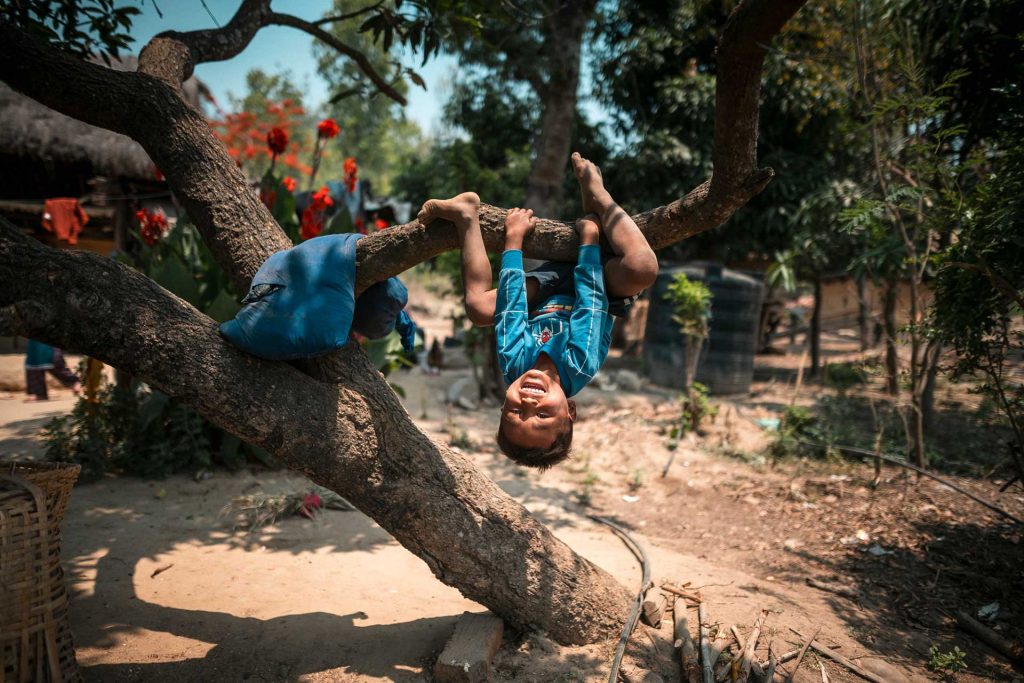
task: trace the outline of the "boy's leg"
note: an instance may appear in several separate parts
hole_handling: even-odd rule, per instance
[[[598,217],[603,232],[616,256],[605,263],[604,272],[606,290],[609,298],[623,298],[632,296],[644,290],[654,282],[658,272],[657,258],[646,239],[630,216],[614,201],[604,186],[599,167],[577,154],[573,153],[572,160],[574,171],[580,185],[584,213],[593,213]]]
[[[39,369],[25,369],[26,381],[26,392],[27,396],[26,400],[48,400],[48,391],[46,383],[46,371]]]
[[[63,384],[67,388],[71,388],[76,394],[80,393],[81,385],[79,378],[76,373],[69,369],[64,360],[62,351],[59,349],[54,349],[53,367],[49,372]]]
[[[467,192],[446,200],[431,199],[426,202],[417,217],[425,225],[438,218],[449,220],[455,225],[460,239],[465,308],[468,316],[476,326],[493,325],[496,299],[495,292],[491,287],[492,275],[490,264],[480,229],[478,212],[479,198],[475,193]]]

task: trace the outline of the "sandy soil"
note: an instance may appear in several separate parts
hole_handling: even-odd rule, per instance
[[[777,652],[791,649],[809,631],[889,681],[941,679],[927,669],[928,647],[966,650],[969,669],[954,680],[1013,680],[1020,677],[978,642],[956,632],[949,619],[951,609],[974,610],[996,599],[1002,604],[1001,630],[1020,637],[1024,592],[1020,533],[988,512],[930,482],[917,487],[899,471],[886,469],[879,489],[871,490],[869,467],[802,461],[776,465],[721,456],[721,451],[758,453],[770,437],[752,420],[777,413],[790,391],[784,373],[796,363],[790,356],[774,358],[749,400],[721,403],[721,413],[704,437],[683,441],[665,478],[659,475],[670,456],[666,432],[678,414],[674,394],[648,386],[636,392],[584,390],[574,456],[567,465],[543,474],[511,467],[492,445],[496,410],[444,409],[444,391],[468,370],[427,376],[416,370],[395,377],[406,391],[408,410],[423,428],[439,440],[454,441],[507,492],[519,500],[568,544],[633,588],[639,583],[640,567],[618,538],[585,515],[603,514],[629,527],[650,554],[655,582],[688,583],[704,597],[713,621],[747,634],[760,608],[770,610],[759,656],[772,641]],[[63,556],[73,596],[72,618],[80,662],[89,681],[255,680],[260,681],[427,681],[432,664],[462,611],[483,609],[437,581],[422,563],[360,512],[327,511],[314,522],[293,516],[253,534],[233,530],[220,509],[237,494],[307,491],[308,482],[287,472],[218,473],[200,482],[184,475],[157,482],[114,477],[76,488],[65,523]],[[493,678],[503,681],[606,681],[614,644],[562,649],[542,636],[507,632]],[[5,456],[39,457],[34,431],[51,415],[67,411],[73,402],[59,390],[48,404],[24,404],[17,395],[0,398],[0,448]],[[678,680],[669,618],[659,630],[640,627],[630,642],[626,664],[660,672],[669,681]],[[957,479],[1022,516],[1024,496],[995,492],[999,481]],[[805,578],[838,579],[858,596],[853,599],[809,587]],[[796,681],[821,681],[818,658],[808,655]],[[861,680],[830,662],[826,669],[832,681]]]

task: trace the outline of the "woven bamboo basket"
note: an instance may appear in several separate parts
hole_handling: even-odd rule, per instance
[[[60,523],[63,518],[71,491],[80,471],[80,466],[51,463],[16,463],[0,461],[0,683],[49,683],[81,681],[68,618],[68,600],[60,558]]]

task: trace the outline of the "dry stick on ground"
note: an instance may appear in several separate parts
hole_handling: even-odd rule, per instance
[[[815,632],[811,639],[806,640],[796,656],[796,661],[792,670],[788,677],[786,679],[786,683],[792,683],[807,651],[810,646],[813,639],[817,636],[821,629],[819,627]]]
[[[805,347],[799,364],[798,371],[793,393],[788,406],[794,406],[801,388],[804,374],[804,368],[807,358],[810,344],[805,342]]]
[[[788,662],[796,658],[800,652],[800,648],[797,648],[786,652],[778,657],[778,663],[783,664]],[[839,649],[843,646],[839,645],[835,645],[833,649]]]
[[[825,656],[842,665],[854,673],[874,683],[885,683],[884,679],[868,671],[827,647],[815,641],[813,636],[809,643],[812,648],[817,652]],[[802,638],[802,634],[791,627],[790,629]]]
[[[700,665],[697,653],[689,628],[687,613],[687,604],[684,598],[677,597],[674,601],[673,606],[675,646],[679,648],[683,683],[700,683]]]
[[[859,600],[860,596],[854,589],[825,582],[820,581],[811,577],[806,577],[806,582],[809,586],[853,600]]]
[[[877,458],[898,466],[908,469],[933,479],[1003,516],[1019,524],[1024,525],[1024,521],[990,502],[973,494],[950,480],[935,474],[908,462],[889,456],[854,447],[838,445],[827,446],[813,442],[801,440],[797,443],[810,447],[820,449],[832,448],[855,455],[865,457]]]
[[[993,630],[982,624],[966,613],[958,610],[956,614],[956,620],[960,628],[977,638],[1016,664],[1024,664],[1024,644],[1014,644],[1001,636]]]
[[[701,603],[702,599],[701,594],[678,587],[668,583],[663,583],[661,587],[664,590],[677,596],[682,597],[697,603]]]
[[[698,617],[699,627],[700,649],[702,672],[702,683],[713,683],[713,674],[712,669],[713,661],[710,660],[710,646],[707,617],[705,603],[702,601],[698,603]]]
[[[770,641],[768,647],[768,661],[763,678],[764,683],[773,683],[774,679],[774,674],[779,662],[779,661],[774,654],[773,641]]]
[[[738,681],[745,683],[749,678],[750,672],[754,662],[754,657],[757,644],[764,622],[767,616],[767,610],[761,610],[759,615],[743,649],[742,655],[740,661],[740,667]]]

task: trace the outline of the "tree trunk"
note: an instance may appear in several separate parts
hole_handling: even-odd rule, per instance
[[[500,366],[497,350],[497,344],[495,332],[493,327],[480,328],[480,340],[481,366],[479,370],[480,400],[489,399],[503,402],[507,388]]]
[[[871,346],[871,336],[869,326],[869,304],[867,300],[867,286],[866,277],[863,273],[858,276],[856,281],[858,302],[858,326],[860,346],[860,351],[867,351]]]
[[[811,360],[811,377],[818,377],[820,373],[821,363],[820,343],[821,335],[822,280],[820,276],[816,275],[814,281],[814,304],[810,323],[809,336],[809,340]]]
[[[550,75],[541,89],[536,93],[540,99],[542,112],[541,129],[533,145],[533,160],[529,176],[525,204],[539,215],[560,217],[564,182],[575,118],[582,44],[587,25],[594,8],[594,2],[565,2],[550,22],[559,39],[546,41],[545,50]]]
[[[883,321],[886,352],[885,357],[886,379],[886,391],[893,396],[898,396],[899,392],[898,378],[897,331],[895,317],[899,280],[886,280],[883,296]]]
[[[926,431],[930,431],[934,423],[934,403],[935,389],[942,352],[942,345],[936,342],[936,347],[932,352],[927,359],[927,365],[924,370],[925,374],[925,382],[922,394],[922,402],[923,426]]]

